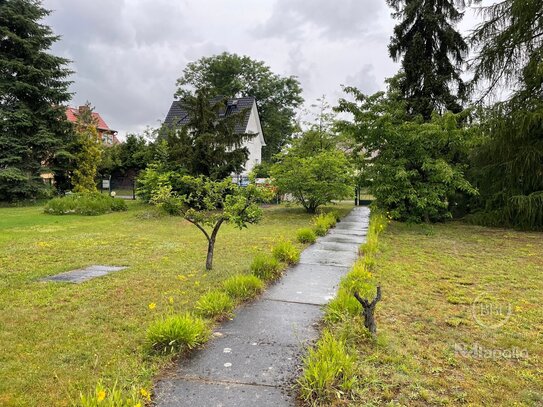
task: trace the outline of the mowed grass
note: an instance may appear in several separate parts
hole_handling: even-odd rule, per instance
[[[263,222],[241,231],[229,225],[223,226],[217,239],[213,271],[205,273],[206,240],[199,230],[178,218],[149,216],[149,207],[130,201],[128,212],[110,214],[94,217],[45,215],[40,207],[14,208],[0,208],[0,406],[68,406],[78,399],[80,391],[87,392],[101,379],[106,386],[150,388],[152,379],[169,360],[166,356],[145,356],[146,329],[158,316],[194,310],[197,299],[211,289],[220,288],[225,279],[237,273],[247,273],[253,257],[260,251],[269,253],[273,244],[283,239],[295,240],[296,229],[311,225],[311,217],[298,207],[265,207]],[[39,278],[94,264],[129,266],[128,269],[80,284],[39,282]],[[345,214],[353,205],[343,204],[333,208]]]
[[[477,227],[456,223],[427,226],[393,223],[380,237],[381,250],[376,264],[376,275],[382,286],[383,298],[376,311],[378,334],[377,342],[361,339],[357,347],[359,358],[357,375],[360,381],[354,405],[455,406],[543,406],[543,398],[543,234]],[[496,307],[495,314],[487,316],[471,303],[480,295]],[[506,320],[509,303],[512,311],[510,318]],[[467,349],[467,354],[461,354],[460,349]],[[504,323],[501,327],[488,327]]]

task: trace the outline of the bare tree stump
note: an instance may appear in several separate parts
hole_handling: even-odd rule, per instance
[[[376,296],[371,302],[359,296],[358,292],[354,292],[355,297],[362,306],[363,308],[364,324],[371,334],[375,336],[377,331],[374,316],[375,307],[377,303],[381,298],[381,287],[377,285],[377,291]]]

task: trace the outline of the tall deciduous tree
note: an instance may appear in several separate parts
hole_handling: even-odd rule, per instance
[[[383,92],[368,96],[353,88],[346,88],[355,101],[341,99],[338,110],[353,114],[353,120],[339,123],[338,127],[353,138],[362,148],[353,151],[365,154],[362,164],[362,175],[366,182],[379,207],[390,212],[391,217],[400,220],[417,222],[440,221],[450,218],[455,205],[457,194],[476,195],[477,191],[465,177],[467,154],[472,145],[477,142],[477,128],[464,126],[465,119],[449,112],[442,116],[434,115],[429,123],[415,120],[405,121],[401,109],[402,102],[398,105],[393,86],[388,95]]]
[[[315,213],[318,207],[334,200],[346,198],[352,194],[352,167],[343,151],[338,150],[333,136],[328,133],[319,131],[317,127],[306,132],[294,142],[292,147],[277,156],[277,161],[271,168],[270,172],[274,185],[278,187],[280,193],[289,193],[305,208],[308,213]]]
[[[214,179],[222,179],[229,176],[233,173],[240,173],[247,160],[249,152],[247,148],[243,146],[244,142],[256,136],[251,134],[240,134],[235,131],[236,124],[243,120],[247,111],[243,110],[231,115],[224,115],[220,113],[226,109],[226,99],[222,98],[212,99],[209,92],[204,89],[198,89],[194,95],[185,94],[181,102],[188,115],[188,123],[178,128],[165,127],[158,141],[167,140],[169,160],[185,170],[190,174],[196,176],[202,175]]]
[[[247,96],[252,96],[256,98],[263,129],[266,145],[263,150],[263,160],[268,161],[286,145],[297,128],[295,121],[295,110],[303,103],[302,92],[299,81],[293,76],[283,77],[272,72],[270,68],[263,62],[254,60],[247,56],[240,56],[236,54],[224,53],[210,57],[204,57],[199,60],[188,64],[177,82],[179,88],[176,95],[182,97],[189,91],[196,89],[209,89],[212,96],[224,96],[228,97]]]
[[[43,186],[39,174],[51,171],[51,164],[54,158],[62,149],[69,137],[69,127],[66,121],[64,108],[60,105],[71,98],[67,90],[69,83],[67,79],[71,72],[66,67],[68,60],[49,54],[50,47],[59,39],[48,26],[41,23],[42,19],[50,13],[36,0],[2,0],[0,4],[0,200],[13,200],[37,197]]]
[[[386,0],[394,10],[393,16],[401,20],[394,30],[389,49],[391,57],[396,61],[401,59],[402,68],[404,76],[400,78],[400,91],[406,102],[407,113],[411,116],[421,115],[427,122],[435,111],[442,113],[446,110],[457,112],[462,111],[462,102],[465,96],[465,85],[461,77],[461,65],[468,50],[468,46],[461,34],[456,31],[455,24],[459,22],[463,15],[456,7],[453,0]]]

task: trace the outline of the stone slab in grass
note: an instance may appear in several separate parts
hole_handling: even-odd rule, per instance
[[[78,284],[89,280],[94,278],[103,276],[113,272],[116,272],[128,268],[124,266],[112,266],[96,265],[92,265],[83,269],[78,269],[63,273],[52,276],[50,276],[40,279],[40,281],[53,282],[65,282]]]
[[[202,407],[247,407],[251,406],[266,407],[284,407],[294,405],[294,396],[289,394],[284,390],[279,388],[267,386],[260,386],[232,383],[223,383],[186,380],[181,379],[167,384],[163,383],[157,387],[157,391],[155,395],[155,402],[157,406],[164,407],[177,407],[181,406]]]

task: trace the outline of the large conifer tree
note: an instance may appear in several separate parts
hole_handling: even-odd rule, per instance
[[[460,76],[462,63],[468,48],[461,34],[456,31],[455,26],[461,19],[463,14],[455,7],[454,0],[386,0],[394,10],[393,16],[402,21],[395,27],[389,48],[390,56],[396,61],[401,59],[403,76],[400,80],[400,90],[406,102],[407,113],[411,116],[421,115],[425,120],[429,120],[433,111],[442,112],[449,110],[453,112],[461,111],[465,90],[465,86]]]
[[[543,229],[543,2],[539,0],[503,0],[481,9],[484,20],[475,30],[471,39],[477,53],[474,59],[474,84],[482,86],[482,98],[495,89],[502,90],[507,87],[512,91],[508,100],[497,103],[483,117],[486,143],[474,153],[474,178],[481,192],[482,212],[475,217],[483,224],[520,227],[526,229]]]
[[[70,96],[67,90],[69,83],[66,79],[71,72],[66,68],[67,60],[50,54],[50,46],[60,38],[54,35],[49,27],[40,22],[48,13],[37,0],[0,0],[0,200],[13,200],[37,197],[43,185],[40,179],[40,173],[49,172],[49,167],[56,154],[63,148],[68,129],[64,109],[61,105],[69,100]]]

